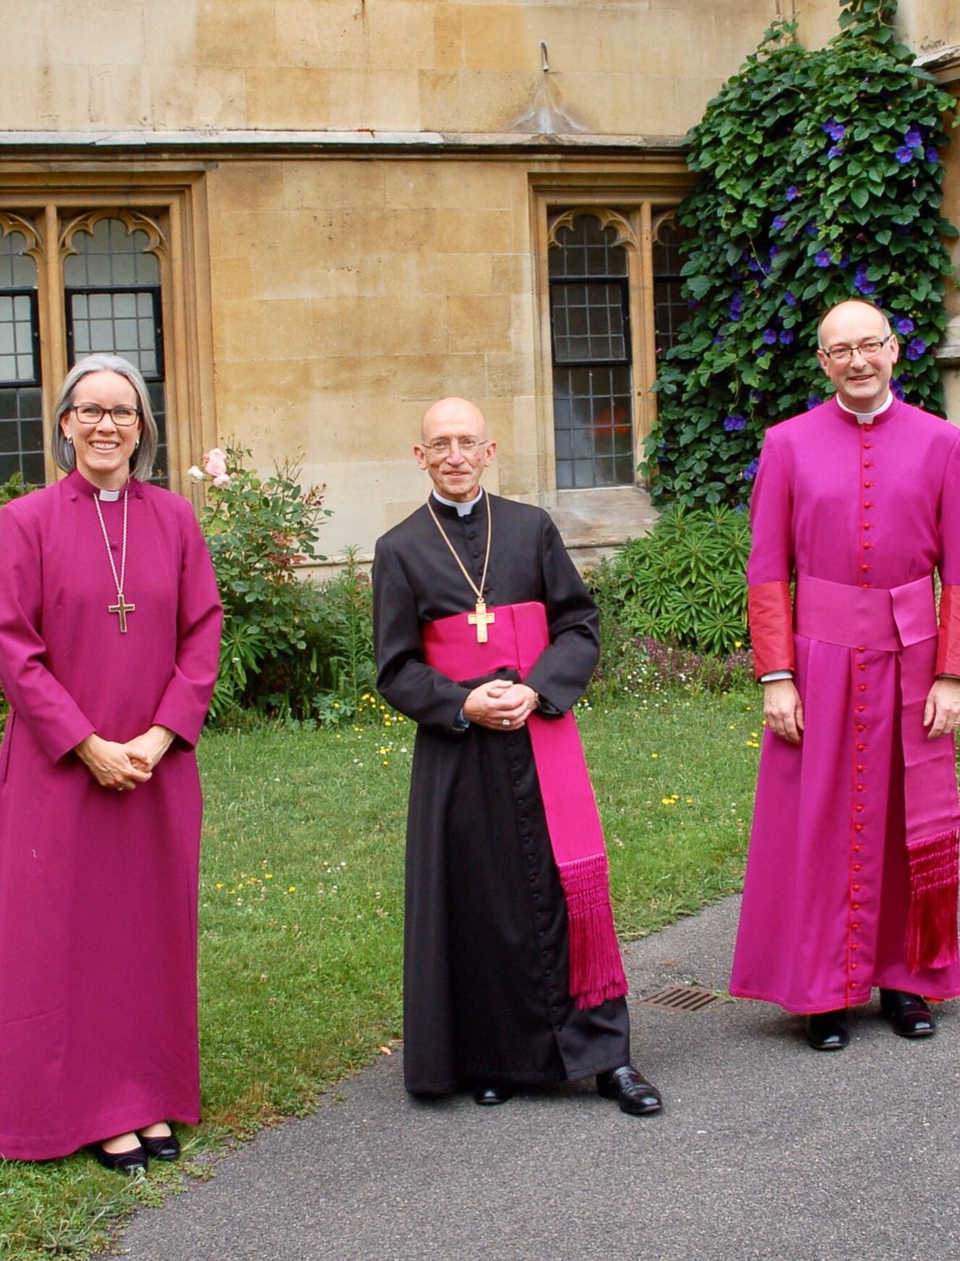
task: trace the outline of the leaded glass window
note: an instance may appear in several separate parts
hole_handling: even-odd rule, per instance
[[[596,215],[578,214],[571,226],[559,228],[549,255],[557,487],[562,489],[633,484],[634,476],[633,426],[629,302],[629,262],[625,247],[617,243],[617,230],[612,225],[604,228]]]
[[[81,227],[71,237],[72,252],[63,262],[68,349],[71,363],[93,352],[117,353],[136,365],[144,376],[159,434],[154,480],[166,485],[168,478],[168,460],[164,379],[160,263],[155,253],[148,252],[149,236],[142,230],[129,231],[120,219],[100,218],[91,231]]]
[[[37,296],[37,270],[35,260],[24,252],[28,243],[22,233],[12,231],[0,237],[0,483],[5,482],[15,473],[20,473],[26,483],[43,484],[45,473]]]
[[[686,234],[672,213],[663,219],[657,228],[653,248],[654,294],[656,342],[658,356],[671,347],[676,341],[681,326],[688,314],[688,304],[682,297],[681,258],[680,246]]]

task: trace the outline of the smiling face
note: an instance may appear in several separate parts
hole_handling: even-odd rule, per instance
[[[422,424],[421,442],[415,445],[414,452],[419,466],[428,472],[439,495],[453,502],[469,502],[476,497],[483,472],[493,461],[497,443],[486,438],[486,423],[483,414],[476,406],[464,399],[448,397],[435,404],[425,413]],[[427,445],[445,438],[449,443],[447,451],[436,451]],[[458,440],[462,438],[477,444],[472,451],[461,451]]]
[[[888,336],[890,329],[881,312],[864,302],[850,301],[842,303],[829,312],[820,325],[820,339],[823,349],[818,349],[818,356],[824,371],[833,384],[842,403],[855,412],[863,413],[875,411],[881,407],[887,395],[893,367],[899,357],[899,344],[895,336]],[[827,356],[823,351],[844,347],[851,347],[870,340],[883,341],[883,347],[869,358],[857,349],[846,362],[838,363]]]
[[[128,426],[118,426],[106,411],[96,424],[82,424],[75,409],[85,404],[96,404],[103,408],[126,407],[139,408],[139,401],[135,388],[127,379],[113,371],[102,370],[89,373],[81,378],[74,389],[70,409],[62,415],[60,423],[64,434],[72,443],[77,469],[88,481],[102,489],[120,489],[129,478],[130,464],[142,426],[141,419]]]

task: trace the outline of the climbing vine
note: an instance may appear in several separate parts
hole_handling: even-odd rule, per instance
[[[940,412],[942,402],[933,350],[944,331],[943,288],[951,267],[943,238],[958,234],[940,215],[943,146],[955,101],[915,66],[912,50],[897,42],[892,25],[898,0],[840,0],[839,34],[822,50],[807,51],[797,42],[795,24],[772,25],[759,49],[723,88],[689,136],[689,164],[699,175],[698,185],[679,207],[679,220],[690,233],[683,272],[690,313],[677,344],[664,356],[659,375],[660,418],[647,442],[643,470],[650,477],[654,496],[687,504],[747,501],[765,427],[820,402],[827,383],[814,357],[817,324],[827,306],[853,296],[875,302],[888,313],[903,346],[892,387],[916,405]]]

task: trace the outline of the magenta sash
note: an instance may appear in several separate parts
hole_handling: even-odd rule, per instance
[[[958,800],[954,740],[950,736],[928,741],[922,722],[926,699],[934,677],[937,627],[932,575],[892,589],[862,588],[797,574],[795,604],[795,633],[821,642],[899,654],[906,838],[910,870],[911,891],[907,948],[911,969],[943,967],[958,959],[958,866],[960,862],[960,804]]]
[[[546,719],[534,711],[527,722],[551,843],[567,905],[570,943],[569,990],[580,1008],[590,1008],[628,992],[610,904],[608,866],[599,816],[574,717],[570,712],[557,719]],[[534,602],[489,608],[496,618],[487,628],[488,642],[480,643],[466,612],[427,623],[422,631],[425,663],[455,681],[494,675],[499,668],[515,670],[524,678],[550,642],[544,605]]]

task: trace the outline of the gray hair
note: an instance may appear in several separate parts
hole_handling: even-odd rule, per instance
[[[62,429],[61,420],[71,406],[75,388],[85,376],[102,371],[111,371],[125,378],[133,387],[137,395],[142,424],[139,444],[131,461],[131,475],[141,481],[148,481],[152,475],[158,442],[158,430],[151,408],[146,384],[139,370],[126,359],[111,353],[94,353],[78,361],[68,373],[63,383],[55,407],[51,449],[53,458],[58,467],[68,473],[76,467],[75,452]]]
[[[825,350],[822,339],[822,325],[837,307],[851,303],[856,303],[876,312],[881,316],[883,322],[884,338],[889,338],[893,332],[889,319],[879,306],[859,298],[850,298],[834,304],[825,312],[817,326],[817,346],[819,350]]]

